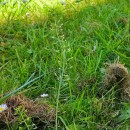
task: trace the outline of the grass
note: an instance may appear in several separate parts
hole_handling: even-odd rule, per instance
[[[36,77],[37,77],[43,74],[43,77],[36,82],[30,85],[21,92],[30,98],[37,98],[40,94],[45,93],[49,94],[48,102],[56,108],[56,116],[54,125],[45,129],[68,130],[75,130],[114,129],[121,130],[130,129],[129,118],[118,123],[117,120],[120,113],[129,107],[129,104],[121,100],[117,102],[115,98],[116,91],[113,89],[102,96],[102,83],[104,74],[102,72],[105,62],[112,63],[118,60],[127,66],[129,71],[130,63],[130,47],[129,43],[130,39],[129,28],[130,8],[129,10],[130,2],[129,0],[107,1],[87,1],[83,0],[78,2],[68,0],[64,6],[59,1],[38,1],[32,0],[29,2],[24,3],[19,0],[18,1],[12,0],[5,4],[0,5],[0,62],[0,93],[2,96],[17,89],[29,78],[32,73],[35,73]]]

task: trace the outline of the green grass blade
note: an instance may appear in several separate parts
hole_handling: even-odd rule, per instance
[[[26,84],[24,84],[20,87],[12,92],[11,92],[0,99],[0,103],[4,102],[6,99],[13,95],[17,93],[25,87],[33,82],[34,82],[43,76],[44,75],[41,75],[29,81],[28,80],[24,83]],[[29,78],[29,80],[31,76],[32,77],[31,75]]]

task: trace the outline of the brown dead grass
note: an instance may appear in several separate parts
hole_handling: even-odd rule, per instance
[[[54,108],[53,108],[49,105],[46,103],[44,103],[42,104],[37,101],[32,100],[25,97],[26,96],[19,95],[17,96],[12,96],[11,98],[7,99],[6,103],[8,107],[8,109],[1,113],[0,114],[0,121],[6,124],[9,124],[17,122],[18,114],[17,116],[15,110],[20,106],[26,110],[27,112],[27,116],[28,116],[34,119],[37,119],[37,122],[41,122],[41,121],[45,123],[45,122],[49,123],[53,123],[54,121],[55,112]]]
[[[107,68],[106,69],[106,74],[104,80],[105,87],[106,85],[108,89],[109,88],[115,85],[117,87],[115,88],[121,90],[119,91],[120,93],[118,94],[122,96],[120,97],[124,100],[126,100],[130,101],[130,74],[129,74],[127,69],[123,64],[117,63],[112,63],[114,64],[109,64]]]

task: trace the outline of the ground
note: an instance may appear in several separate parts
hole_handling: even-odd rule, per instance
[[[50,104],[55,110],[55,119],[53,124],[47,125],[45,129],[68,130],[92,130],[97,129],[101,130],[108,129],[119,129],[123,130],[130,129],[129,121],[130,115],[130,104],[116,97],[116,90],[112,89],[104,94],[103,89],[103,82],[105,66],[106,63],[112,63],[119,62],[125,65],[129,72],[130,64],[130,35],[129,33],[130,29],[129,25],[130,11],[130,0],[97,0],[89,1],[85,0],[79,1],[72,0],[62,1],[52,1],[50,0],[46,1],[34,0],[21,2],[21,0],[13,0],[6,3],[0,3],[0,81],[0,93],[1,97],[9,93],[14,91],[26,82],[30,76],[34,73],[34,77],[43,76],[36,81],[29,84],[16,94],[22,94],[31,99],[39,98],[41,94],[45,93],[49,95],[47,98],[39,99],[44,100]],[[18,125],[10,124],[7,129],[27,129],[28,129],[27,125],[21,128],[20,122],[17,122]]]

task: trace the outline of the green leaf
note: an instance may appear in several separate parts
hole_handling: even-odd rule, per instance
[[[130,119],[130,107],[128,108],[122,112],[120,116],[118,118],[118,122],[122,122],[122,121]]]
[[[17,89],[12,92],[11,92],[0,99],[0,103],[2,103],[3,102],[11,96],[17,93],[24,88],[30,84],[34,82],[43,76],[44,75],[41,75],[31,80],[30,79],[32,76],[33,75],[35,74],[32,74],[26,82],[21,86]]]

